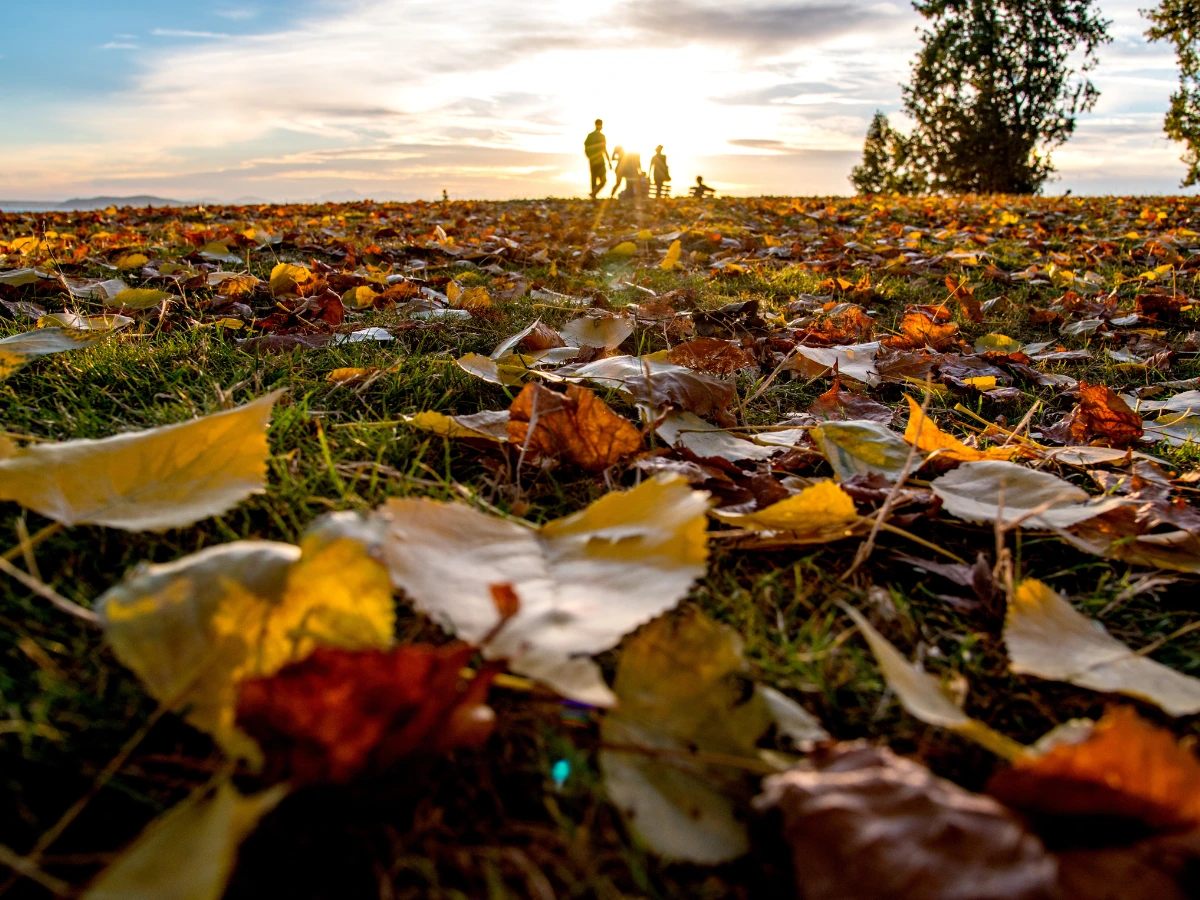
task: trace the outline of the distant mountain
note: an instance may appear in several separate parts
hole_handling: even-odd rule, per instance
[[[0,211],[11,212],[85,211],[108,208],[110,206],[143,208],[148,206],[163,207],[175,207],[191,205],[182,201],[147,195],[136,195],[123,197],[105,196],[85,198],[73,198],[61,201],[0,200]]]

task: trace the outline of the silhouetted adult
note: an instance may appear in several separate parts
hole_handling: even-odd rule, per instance
[[[695,198],[704,198],[711,194],[715,194],[715,189],[705,184],[703,180],[702,176],[698,175],[696,179],[696,185],[690,189],[691,196]]]
[[[611,196],[615,196],[624,178],[628,189],[635,196],[637,195],[641,173],[640,153],[626,152],[623,148],[619,147],[614,149],[613,155],[615,167],[615,181]]]
[[[655,198],[663,196],[663,184],[671,180],[666,157],[662,152],[664,146],[658,145],[650,163],[651,176],[655,187]]]
[[[606,183],[609,160],[609,155],[607,151],[605,136],[602,132],[603,122],[600,118],[595,121],[595,130],[586,137],[584,147],[589,163],[591,179],[591,198],[595,199],[598,193]]]

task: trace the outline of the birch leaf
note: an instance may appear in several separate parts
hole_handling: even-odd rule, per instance
[[[148,288],[130,288],[118,293],[110,303],[114,306],[129,309],[146,309],[158,306],[165,300],[174,299],[175,295],[160,290]]]
[[[122,854],[95,879],[83,895],[83,900],[220,900],[235,866],[238,847],[257,825],[286,795],[287,787],[281,785],[255,795],[243,796],[227,781],[222,781],[212,796],[189,798],[154,820]]]
[[[894,482],[899,477],[910,455],[910,447],[898,434],[880,423],[868,421],[826,422],[811,432],[816,444],[832,467],[839,480],[843,481],[861,474],[878,474]],[[919,467],[921,461],[919,457],[913,468]]]
[[[683,479],[659,476],[627,492],[611,492],[578,513],[536,528],[483,513],[462,504],[419,499],[392,499],[379,513],[386,530],[381,554],[395,585],[406,592],[417,608],[469,643],[477,643],[497,624],[498,616],[490,588],[494,584],[510,583],[521,601],[519,612],[484,649],[487,657],[509,659],[512,670],[539,679],[572,700],[607,706],[615,700],[589,656],[611,648],[629,631],[675,605],[704,571],[708,552],[706,527],[707,493],[692,491]]]
[[[306,657],[317,645],[353,649],[382,649],[391,646],[395,619],[394,602],[386,571],[369,555],[372,542],[353,516],[335,515],[319,520],[305,535],[300,546],[266,541],[242,541],[206,549],[171,563],[141,566],[97,600],[107,640],[119,660],[138,675],[151,695],[173,709],[187,709],[187,722],[213,735],[230,755],[258,759],[257,746],[234,726],[237,685],[247,679],[273,674],[288,663]]]
[[[622,343],[633,331],[633,320],[630,316],[599,315],[581,317],[570,322],[561,329],[560,334],[568,345],[579,347],[593,347],[605,349],[613,349]]]
[[[1045,472],[998,460],[967,463],[933,481],[931,487],[949,513],[968,522],[1019,522],[1025,528],[1052,530],[1065,528],[1101,514],[1122,505],[1120,497],[1093,502],[1087,493],[1064,480]]]
[[[413,427],[449,438],[472,438],[489,440],[503,443],[508,441],[507,427],[510,419],[509,410],[486,410],[477,413],[462,415],[448,415],[434,411],[426,411],[403,417]]]
[[[11,500],[65,525],[96,524],[132,531],[163,531],[224,513],[253,493],[264,492],[268,449],[266,433],[272,406],[281,392],[274,392],[242,407],[186,422],[97,440],[83,439],[31,445],[0,461],[0,499]]]
[[[1019,585],[1009,604],[1004,633],[1012,672],[1065,682],[1098,691],[1120,693],[1149,701],[1173,716],[1190,715],[1200,712],[1200,680],[1180,673],[1135,652],[1112,636],[1100,625],[1077,611],[1058,593],[1039,581],[1028,578]]]
[[[839,486],[828,479],[811,485],[794,495],[755,512],[739,515],[715,513],[724,523],[758,531],[787,532],[798,541],[818,543],[849,536],[850,527],[859,520],[853,499]]]
[[[722,429],[707,422],[690,412],[668,414],[657,426],[656,434],[670,446],[683,446],[700,457],[715,457],[734,462],[744,460],[766,460],[781,451],[781,446],[761,446],[743,438],[737,437]]]
[[[28,362],[39,357],[86,347],[106,337],[103,332],[91,333],[56,327],[46,327],[0,339],[0,380],[6,379]]]

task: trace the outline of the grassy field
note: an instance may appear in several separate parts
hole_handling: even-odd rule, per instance
[[[0,506],[2,541],[18,564],[85,608],[139,561],[170,561],[207,546],[250,537],[295,542],[308,523],[329,510],[374,508],[387,497],[414,495],[490,504],[538,523],[567,514],[635,478],[628,466],[595,477],[568,466],[526,468],[517,494],[506,477],[505,451],[449,440],[405,426],[400,417],[423,409],[460,414],[507,407],[517,391],[471,377],[453,362],[467,352],[486,354],[536,318],[558,328],[591,306],[622,307],[681,289],[698,312],[753,299],[776,331],[797,315],[787,307],[808,296],[859,303],[874,314],[879,337],[898,332],[906,306],[946,302],[945,275],[970,278],[987,311],[981,324],[953,311],[966,344],[989,332],[1094,351],[1091,358],[1037,367],[1121,390],[1200,376],[1189,335],[1199,319],[1195,310],[1149,328],[1176,351],[1168,372],[1119,362],[1103,352],[1126,338],[1060,335],[1058,323],[1032,321],[1029,313],[1069,291],[1117,293],[1122,311],[1133,311],[1135,294],[1158,285],[1191,296],[1200,238],[1200,202],[1193,199],[777,199],[623,205],[552,201],[101,212],[68,217],[0,216],[0,270],[35,264],[71,277],[117,277],[106,265],[139,249],[154,261],[179,260],[211,240],[260,229],[224,268],[266,277],[279,260],[349,271],[390,264],[416,283],[444,292],[448,277],[492,290],[492,307],[468,319],[419,320],[394,307],[349,312],[337,331],[384,326],[396,340],[249,353],[237,343],[255,327],[221,328],[209,289],[187,291],[165,314],[142,312],[130,328],[90,348],[34,361],[0,384],[0,422],[11,437],[94,438],[186,420],[284,388],[271,424],[269,488],[224,516],[160,535],[84,526],[57,531],[38,543],[33,566],[20,555],[19,538],[51,523],[10,503]],[[637,843],[605,799],[595,760],[597,718],[568,715],[552,696],[496,688],[499,731],[484,748],[414,766],[381,785],[308,789],[288,798],[244,845],[229,897],[774,897],[792,878],[769,833],[739,862],[713,868],[662,864]],[[923,725],[900,709],[839,602],[863,608],[901,651],[960,689],[971,715],[1025,743],[1070,718],[1100,715],[1110,697],[1060,683],[1010,675],[999,632],[1003,608],[963,613],[940,597],[958,589],[896,557],[899,552],[930,559],[931,550],[886,534],[868,564],[844,582],[856,541],[774,552],[735,550],[715,541],[708,573],[685,600],[738,630],[757,678],[801,702],[838,739],[871,737],[969,788],[980,789],[996,763],[988,753],[946,731]],[[153,818],[226,765],[208,739],[156,705],[112,656],[97,630],[58,611],[8,577],[0,585],[0,840],[8,855],[25,855],[137,736],[137,745],[41,858],[42,882],[0,874],[0,887],[13,898],[77,889]],[[1076,606],[1134,648],[1167,638],[1152,657],[1183,673],[1200,675],[1200,630],[1172,637],[1196,619],[1194,575],[1161,573],[1084,554],[1051,535],[1024,532],[1012,540],[1018,571],[1068,593]],[[1031,428],[1047,427],[1075,404],[1059,389],[1018,381],[1019,395],[999,402],[980,392],[935,394],[929,413],[944,430],[963,438],[982,427],[954,406],[1014,424],[1040,400]],[[806,410],[830,382],[783,373],[761,391],[773,365],[734,375],[748,425],[770,425]],[[942,515],[917,519],[908,530],[969,561],[994,550],[993,530]],[[98,312],[104,304],[21,288],[0,291],[0,300]],[[654,325],[638,328],[620,351],[644,355],[678,340]],[[401,604],[400,639],[446,640],[437,628]],[[1196,448],[1144,447],[1181,475],[1196,469]],[[385,372],[367,385],[337,386],[326,376],[342,367],[377,367]],[[904,386],[885,383],[870,393],[905,419]],[[1182,734],[1200,735],[1194,719],[1174,720],[1141,703],[1140,712]],[[680,267],[664,272],[658,262],[677,235],[685,251]],[[10,312],[0,335],[26,331],[34,322]],[[602,393],[612,407],[636,422],[638,413],[615,392]],[[632,258],[604,253],[623,239],[638,247]],[[557,786],[550,767],[565,758],[572,774]],[[810,459],[796,473],[828,476],[828,466]],[[1103,491],[1082,471],[1068,476],[1095,495]],[[260,296],[249,304],[260,318],[272,305]],[[134,268],[119,275],[136,286],[144,274]],[[610,674],[619,650],[600,660]],[[259,246],[265,231],[283,240]]]

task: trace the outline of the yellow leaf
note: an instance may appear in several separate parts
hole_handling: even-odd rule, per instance
[[[880,423],[868,421],[829,421],[811,430],[814,441],[833,469],[839,480],[843,481],[860,474],[877,474],[894,481],[903,469],[910,454],[910,448],[897,433]],[[921,461],[919,457],[914,464],[918,468]]]
[[[115,264],[118,269],[122,271],[137,269],[145,265],[149,262],[149,258],[145,255],[141,253],[130,253],[122,256],[116,260]]]
[[[953,730],[1008,759],[1020,758],[1026,750],[1023,746],[969,716],[950,699],[939,682],[918,664],[912,664],[853,607],[843,606],[867,641],[889,688],[894,691],[901,704],[911,715],[928,724]]]
[[[371,308],[380,295],[366,285],[349,288],[342,296],[342,302],[347,308],[358,309],[364,309]]]
[[[741,515],[728,515],[717,513],[721,520],[729,524],[754,530],[790,532],[797,537],[818,542],[848,536],[848,528],[859,520],[853,500],[841,487],[830,480],[823,480],[807,487],[797,494],[755,512]]]
[[[269,281],[269,291],[272,297],[277,297],[296,293],[299,287],[314,279],[311,271],[305,267],[286,263],[279,263],[272,269]]]
[[[994,390],[997,386],[997,380],[995,376],[980,376],[963,379],[965,383],[981,391],[987,391]]]
[[[243,796],[227,781],[222,781],[211,796],[196,795],[185,800],[154,820],[122,854],[95,879],[83,895],[84,900],[219,900],[224,894],[236,860],[238,847],[257,825],[287,794],[287,786],[280,785],[258,794]]]
[[[552,260],[549,271],[549,277],[554,278],[558,277],[558,272],[556,262]]]
[[[58,327],[46,327],[0,339],[0,381],[6,379],[28,362],[38,357],[86,347],[106,337],[104,332],[91,333]]]
[[[131,288],[118,292],[111,302],[112,306],[130,309],[146,309],[160,305],[165,300],[174,299],[174,295],[161,290],[145,288]]]
[[[70,312],[50,314],[39,318],[36,323],[38,328],[64,328],[80,331],[114,331],[133,323],[133,319],[122,315],[112,314],[93,316],[83,316]]]
[[[635,243],[631,241],[624,241],[616,245],[609,250],[608,254],[612,256],[627,257],[633,257],[637,252],[637,247]]]
[[[1019,341],[1000,333],[992,333],[983,336],[976,340],[974,347],[977,353],[993,352],[1004,353],[1013,353],[1020,350],[1022,345]]]
[[[681,254],[681,241],[677,239],[671,243],[666,254],[660,266],[661,270],[668,271],[673,269],[678,265]]]
[[[99,439],[35,444],[0,462],[0,499],[11,500],[65,525],[98,524],[133,531],[163,531],[226,512],[249,495],[264,491],[268,449],[265,431],[279,391],[241,407],[183,423]]]
[[[748,760],[759,759],[756,743],[778,718],[774,700],[782,697],[789,723],[777,722],[780,730],[801,741],[829,738],[815,718],[783,696],[749,683],[739,635],[729,626],[717,624],[690,607],[677,616],[662,616],[640,630],[623,648],[614,686],[620,705],[603,717],[600,736],[608,747],[632,745],[678,751],[679,755],[663,756],[603,749],[599,758],[607,793],[629,825],[660,857],[712,865],[741,856],[749,847],[744,817],[738,814],[752,792],[736,769],[704,765],[686,758],[697,751]]]
[[[374,367],[344,367],[333,370],[327,374],[326,380],[339,386],[343,386],[362,381],[379,370]]]
[[[489,382],[509,386],[519,385],[532,371],[531,366],[537,360],[520,354],[510,354],[497,359],[492,359],[476,353],[469,353],[455,361],[458,366],[470,374]]]
[[[1155,704],[1172,716],[1191,715],[1200,712],[1200,679],[1185,675],[1136,653],[1078,611],[1058,593],[1039,581],[1028,578],[1018,586],[1009,604],[1003,637],[1009,654],[1011,671],[1069,683],[1094,690],[1126,694]]]
[[[245,541],[209,548],[168,564],[142,566],[96,601],[108,641],[120,661],[138,675],[151,695],[174,710],[187,709],[187,722],[211,734],[230,755],[257,759],[257,746],[235,726],[236,687],[244,679],[272,674],[288,663],[304,658],[318,645],[355,649],[386,648],[392,643],[395,620],[394,602],[386,571],[372,558],[361,520],[347,513],[319,519],[302,538],[301,546],[263,541]]]
[[[982,451],[968,446],[940,430],[934,422],[922,412],[921,406],[910,396],[906,396],[910,407],[910,418],[904,434],[905,440],[927,453],[935,453],[946,458],[963,461],[994,460],[1005,460],[1010,459],[1019,452],[1019,448],[990,448]]]
[[[509,417],[508,409],[497,411],[482,411],[475,414],[452,416],[434,411],[424,411],[403,418],[411,426],[450,438],[473,438],[504,442],[508,441],[507,428]]]
[[[708,494],[691,490],[683,479],[659,476],[629,491],[609,493],[577,514],[535,528],[484,513],[462,504],[418,499],[393,499],[378,512],[387,529],[381,553],[394,581],[418,607],[466,641],[478,642],[495,626],[498,616],[490,589],[494,584],[510,583],[520,599],[520,611],[484,650],[485,656],[509,659],[512,670],[544,682],[566,697],[594,705],[611,705],[615,699],[589,656],[613,647],[626,633],[678,603],[694,581],[704,573],[708,550],[706,520]]]
[[[642,241],[649,241],[653,239],[653,233],[647,229],[643,229],[639,231],[637,236],[637,240]]]
[[[486,287],[480,285],[468,289],[455,292],[452,297],[448,286],[447,296],[452,307],[474,311],[488,308],[491,304],[491,299]],[[457,287],[455,283],[451,281],[450,285]]]

